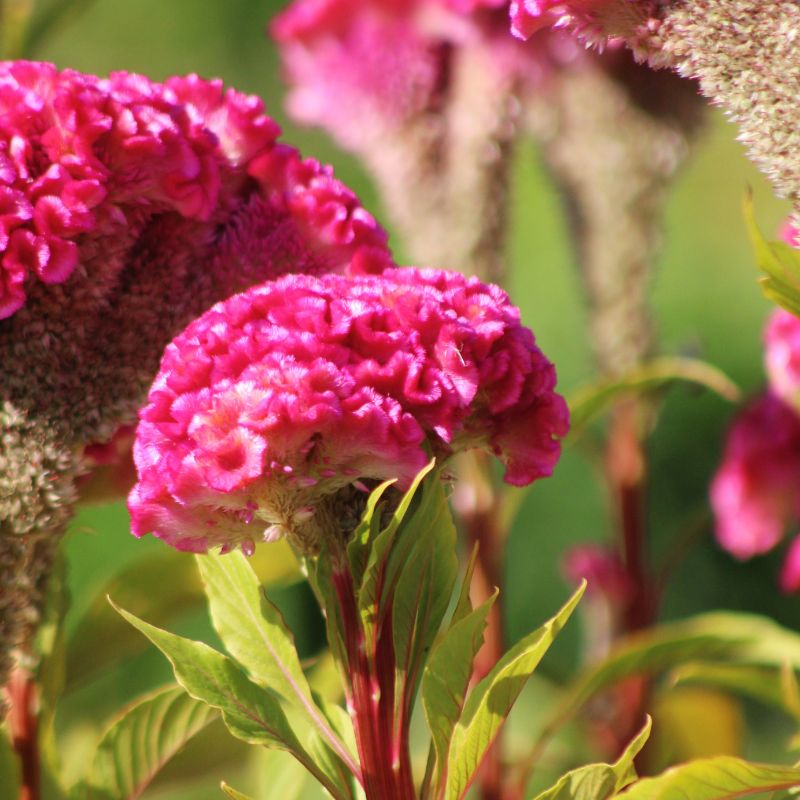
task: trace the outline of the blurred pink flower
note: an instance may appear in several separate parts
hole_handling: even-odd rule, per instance
[[[800,412],[800,319],[784,309],[775,309],[770,316],[764,334],[764,359],[771,390],[786,403],[792,406]]]
[[[536,346],[532,333],[520,324],[519,313],[502,290],[456,273],[407,268],[388,270],[380,277],[289,276],[221,302],[190,326],[168,346],[139,425],[134,453],[140,480],[128,499],[136,536],[151,532],[179,549],[202,552],[215,545],[252,547],[252,539],[289,534],[301,542],[313,542],[319,501],[364,479],[397,478],[402,489],[430,457],[468,448],[488,447],[504,462],[506,482],[521,486],[551,473],[560,453],[559,439],[568,431],[567,405],[555,391],[555,369]]]
[[[254,180],[262,184],[270,215],[290,218],[309,238],[309,246],[339,244],[349,251],[358,243],[384,248],[384,234],[363,211],[357,213],[355,198],[315,162],[302,162],[294,151],[275,142],[280,131],[257,98],[223,90],[221,81],[203,81],[195,76],[173,78],[160,85],[134,74],[114,73],[107,80],[34,62],[7,62],[0,65],[0,318],[9,317],[21,308],[32,283],[64,284],[79,266],[113,280],[122,264],[114,255],[122,242],[132,243],[148,232],[148,226],[155,218],[170,215],[176,220],[210,221],[236,197],[246,197]]]
[[[448,96],[453,46],[478,45],[492,50],[486,68],[497,70],[499,81],[510,78],[535,83],[548,63],[538,50],[522,46],[508,36],[508,20],[505,0],[296,0],[274,20],[270,30],[279,45],[291,88],[288,100],[289,112],[303,123],[323,126],[345,147],[358,151],[377,137],[401,129],[404,122],[416,116],[440,111]]]
[[[750,403],[736,418],[729,431],[722,463],[712,482],[710,498],[716,521],[717,538],[722,546],[738,558],[745,559],[768,551],[777,545],[788,528],[800,521],[800,416],[777,396],[768,392]],[[797,571],[788,565],[788,574]]]

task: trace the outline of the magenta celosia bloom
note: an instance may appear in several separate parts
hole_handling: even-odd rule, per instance
[[[568,411],[562,398],[554,392],[555,370],[536,345],[532,333],[520,324],[519,313],[500,289],[454,273],[406,268],[386,271],[381,277],[290,276],[230,298],[195,321],[168,347],[139,424],[134,454],[140,478],[128,501],[136,536],[151,532],[179,549],[202,552],[215,545],[252,547],[253,540],[288,534],[305,541],[320,501],[363,479],[396,479],[403,489],[430,457],[472,447],[489,447],[506,466],[505,481],[520,486],[550,474],[560,454],[559,438],[568,432]]]
[[[400,128],[405,121],[428,112],[438,113],[447,96],[453,46],[478,44],[491,50],[487,68],[534,83],[546,62],[535,49],[520,46],[508,36],[506,3],[501,0],[296,0],[274,20],[271,31],[278,43],[291,87],[288,102],[290,112],[301,122],[323,126],[344,146],[358,151],[376,138]]]
[[[745,559],[768,551],[776,546],[790,526],[796,526],[800,519],[800,416],[777,396],[767,393],[753,401],[735,420],[728,434],[723,460],[711,486],[711,504],[715,515],[717,537],[722,546],[738,558]],[[782,585],[789,590],[800,587],[787,578]],[[790,566],[787,571],[794,574],[798,571]]]
[[[771,314],[764,332],[764,359],[771,390],[789,404],[800,410],[800,319],[784,309],[776,309]]]
[[[172,214],[178,219],[209,221],[232,196],[246,194],[247,183],[262,183],[270,215],[285,215],[301,235],[308,235],[310,247],[342,243],[349,261],[354,242],[384,248],[383,235],[371,219],[358,209],[354,197],[315,162],[301,161],[295,151],[275,143],[280,128],[266,115],[259,99],[223,89],[220,81],[204,81],[194,76],[154,83],[141,76],[118,72],[105,80],[39,63],[10,62],[0,65],[0,319],[14,314],[23,304],[32,283],[64,284],[78,268],[113,273],[118,266],[113,256],[125,242],[135,242],[155,217]]]

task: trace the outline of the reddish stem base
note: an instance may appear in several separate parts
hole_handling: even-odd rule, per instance
[[[41,795],[40,774],[40,761],[38,743],[38,718],[37,707],[38,703],[36,685],[32,675],[25,669],[18,667],[12,673],[5,691],[9,707],[8,723],[13,746],[19,758],[21,767],[21,786],[18,800],[40,800]]]

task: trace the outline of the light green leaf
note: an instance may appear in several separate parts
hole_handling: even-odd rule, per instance
[[[284,753],[277,751],[263,751],[257,763],[258,786],[256,793],[258,800],[296,800],[307,795],[305,791],[308,775],[296,761]],[[319,794],[323,796],[323,790],[319,789]]]
[[[397,480],[389,480],[376,487],[370,494],[365,509],[347,547],[347,552],[354,583],[357,588],[361,585],[368,561],[370,548],[369,544],[377,535],[380,529],[380,513],[376,513],[379,502],[388,488],[394,484]]]
[[[696,760],[671,768],[657,777],[641,779],[616,796],[622,800],[719,800],[731,800],[765,792],[800,786],[800,768],[794,767],[750,763],[731,756],[720,756],[713,758]]]
[[[786,671],[775,668],[723,663],[691,662],[677,667],[670,674],[671,681],[676,685],[690,683],[713,687],[744,695],[776,707],[784,711],[796,720],[800,721],[800,704],[792,691],[788,690]]]
[[[254,800],[246,795],[234,789],[223,781],[221,784],[221,788],[224,793],[232,800]]]
[[[347,797],[319,767],[300,743],[275,695],[251,682],[232,660],[201,642],[189,640],[152,626],[129,613],[115,606],[121,615],[161,650],[171,663],[177,680],[191,696],[221,711],[225,724],[234,736],[247,742],[290,752],[301,763],[337,798]]]
[[[766,297],[795,315],[800,317],[800,251],[783,242],[766,240],[757,225],[754,214],[752,196],[747,194],[743,203],[743,211],[751,241],[755,252],[757,266],[766,274],[759,281]]]
[[[786,664],[795,669],[800,669],[800,635],[784,628],[768,618],[756,615],[727,612],[712,612],[684,620],[655,627],[624,640],[601,662],[589,668],[567,689],[561,702],[540,736],[536,749],[540,752],[545,741],[598,691],[630,675],[641,673],[658,673],[694,659],[781,668]]]
[[[394,581],[394,597],[392,607],[392,627],[396,660],[400,675],[400,699],[405,715],[409,718],[422,674],[424,662],[438,632],[451,600],[458,573],[458,559],[456,553],[457,535],[439,473],[434,470],[423,483],[421,501],[418,508],[404,521],[387,565],[387,591],[391,591]]]
[[[441,779],[453,731],[462,711],[464,700],[472,672],[472,664],[483,642],[483,634],[489,612],[497,597],[496,591],[486,602],[457,621],[445,632],[436,644],[425,668],[422,685],[422,701],[436,756],[436,769],[435,780],[437,786]]]
[[[634,760],[649,738],[652,722],[648,716],[646,724],[614,764],[593,764],[570,771],[565,775],[552,787],[536,796],[535,800],[607,800],[637,779]]]
[[[223,555],[213,553],[195,556],[205,586],[213,625],[230,654],[245,668],[256,683],[278,693],[286,700],[300,708],[317,737],[322,738],[353,774],[358,772],[357,764],[314,701],[296,650],[293,637],[277,607],[267,598],[255,573],[243,554],[238,551]]]
[[[401,524],[410,507],[418,488],[427,474],[434,469],[435,460],[432,459],[418,474],[396,508],[388,525],[373,540],[361,585],[356,587],[358,599],[358,607],[366,621],[373,621],[378,616],[379,588],[384,585],[384,574],[392,547]]]
[[[4,728],[0,726],[0,797],[14,798],[18,797],[20,788],[20,770],[19,761]]]
[[[675,381],[689,382],[710,389],[731,402],[738,402],[741,394],[737,385],[717,367],[698,359],[665,356],[652,359],[639,365],[620,377],[602,380],[577,390],[568,399],[571,421],[571,435],[575,435],[610,406],[622,394],[647,391],[660,388]]]
[[[190,611],[204,607],[205,599],[202,584],[192,559],[169,548],[159,548],[136,560],[116,575],[97,595],[67,642],[67,676],[72,690],[76,684],[89,682],[112,664],[141,652],[146,646],[146,640],[132,628],[121,621],[106,600],[107,593],[115,598],[122,607],[138,609],[143,617],[160,627],[168,627],[171,621]],[[300,578],[297,562],[288,545],[279,541],[268,548],[257,549],[251,561],[261,581],[274,585],[285,585]]]
[[[448,752],[445,794],[445,800],[459,800],[465,793],[477,770],[486,751],[491,744],[526,682],[574,610],[585,590],[585,581],[559,612],[543,626],[522,639],[501,658],[485,678],[478,683],[467,698],[460,718],[454,729]]]
[[[180,687],[171,687],[159,691],[143,699],[113,722],[100,741],[87,777],[83,796],[90,800],[131,800],[138,798],[167,762],[191,739],[218,717],[218,711],[191,697]]]

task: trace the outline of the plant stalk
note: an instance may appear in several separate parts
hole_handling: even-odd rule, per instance
[[[21,767],[21,785],[18,800],[41,800],[40,758],[38,738],[38,701],[36,684],[33,675],[24,667],[17,667],[13,671],[5,690],[9,704],[8,722],[13,747],[18,756]]]

